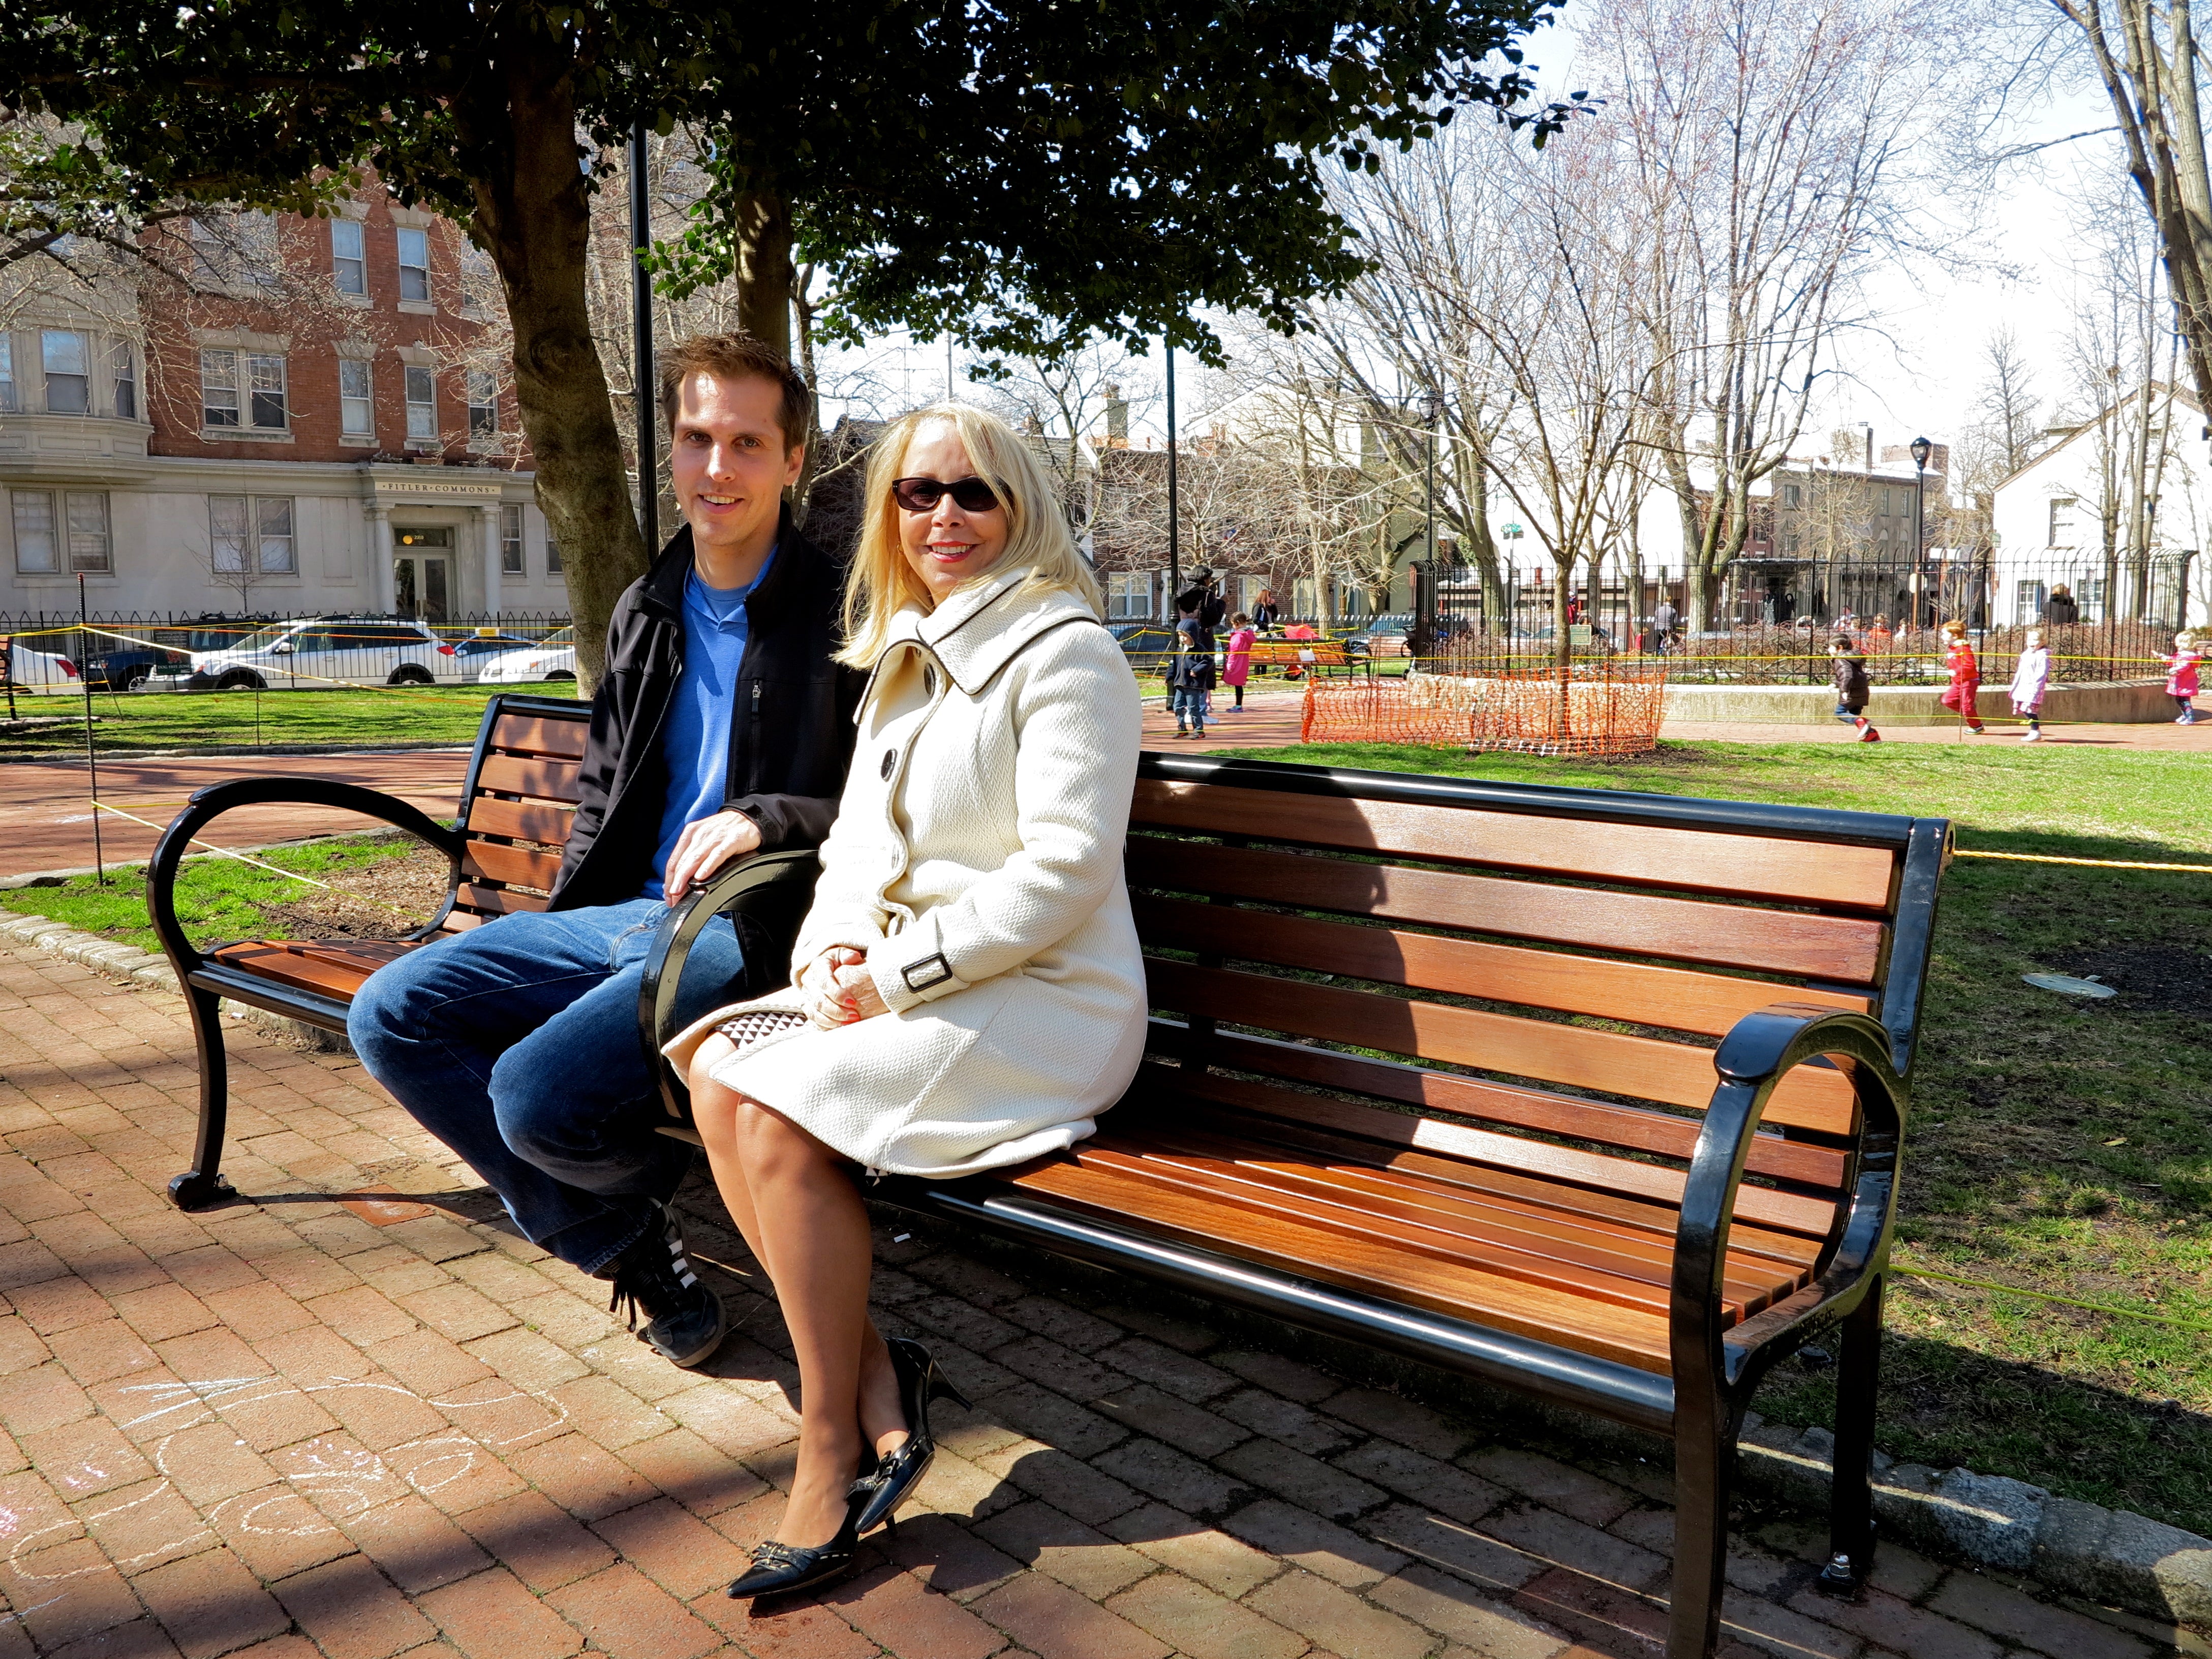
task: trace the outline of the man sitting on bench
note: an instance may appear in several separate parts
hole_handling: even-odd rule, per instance
[[[642,965],[666,908],[732,860],[760,850],[817,843],[829,831],[850,757],[862,677],[831,663],[840,641],[841,570],[796,532],[781,501],[800,471],[811,407],[807,386],[782,357],[756,339],[721,335],[682,342],[659,359],[659,398],[671,432],[672,484],[686,524],[615,606],[579,778],[581,796],[547,912],[517,912],[412,952],[373,975],[352,1001],[348,1033],[367,1070],[498,1194],[520,1231],[550,1254],[613,1285],[612,1301],[658,1351],[679,1366],[702,1365],[722,1340],[727,1322],[719,1297],[691,1271],[669,1202],[692,1155],[689,1144],[656,1133],[656,1085],[636,1026]],[[732,922],[719,917],[699,937],[687,962],[676,1012],[686,1022],[739,995],[744,961]]]

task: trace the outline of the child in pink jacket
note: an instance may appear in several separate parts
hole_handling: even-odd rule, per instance
[[[1244,689],[1250,672],[1250,653],[1257,632],[1249,615],[1239,611],[1230,617],[1231,630],[1224,641],[1225,655],[1222,682],[1235,690],[1235,701],[1232,708],[1220,712],[1241,712],[1243,705]]]
[[[2177,701],[2180,712],[2175,723],[2186,726],[2198,723],[2192,700],[2200,690],[2199,672],[2202,653],[2194,634],[2185,632],[2176,635],[2174,653],[2162,658],[2170,669],[2166,691]]]

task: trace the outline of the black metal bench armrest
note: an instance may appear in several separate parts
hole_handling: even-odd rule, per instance
[[[804,847],[756,854],[731,864],[666,912],[646,959],[638,996],[639,1035],[651,1073],[657,1079],[664,1104],[672,1121],[687,1128],[690,1123],[688,1088],[661,1054],[662,1046],[676,1035],[676,1005],[684,963],[700,933],[714,916],[726,914],[749,917],[787,954],[811,900],[819,870],[818,848]],[[755,975],[748,964],[747,981],[758,994],[782,982],[780,960],[766,980]]]
[[[217,817],[240,807],[280,803],[324,805],[378,819],[414,836],[448,856],[452,867],[448,890],[458,884],[465,841],[456,827],[432,818],[410,804],[380,792],[334,781],[288,777],[237,779],[197,790],[163,835],[148,871],[148,902],[152,923],[180,980],[200,965],[205,957],[186,939],[175,915],[174,886],[179,866],[200,831]]]
[[[1772,1346],[1786,1334],[1798,1341],[1839,1321],[1858,1304],[1886,1262],[1894,1219],[1899,1148],[1910,1091],[1891,1062],[1891,1036],[1875,1018],[1862,1013],[1782,1002],[1745,1016],[1732,1027],[1714,1057],[1720,1081],[1711,1101],[1686,1176],[1674,1253],[1671,1301],[1673,1368],[1679,1393],[1718,1399],[1784,1351]],[[1751,1141],[1775,1087],[1795,1067],[1826,1054],[1846,1059],[1858,1103],[1858,1130],[1842,1184],[1846,1193],[1814,1283],[1732,1329],[1723,1329],[1720,1308],[1728,1233]]]

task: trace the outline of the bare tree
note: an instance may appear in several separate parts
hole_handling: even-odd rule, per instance
[[[1621,149],[1651,274],[1644,286],[1657,383],[1650,436],[1681,520],[1692,628],[1707,627],[1717,571],[1741,550],[1752,526],[1753,494],[1803,430],[1819,378],[1831,368],[1838,337],[1868,321],[1858,284],[1878,260],[1911,242],[1913,192],[1899,173],[1916,137],[1943,112],[1941,82],[1954,60],[1942,39],[1949,12],[1900,0],[1816,0],[1778,8],[1752,0],[1626,0],[1595,11],[1585,37],[1585,70],[1600,78],[1608,105],[1595,129]]]

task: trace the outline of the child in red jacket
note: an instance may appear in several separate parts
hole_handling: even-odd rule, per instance
[[[1961,621],[1946,623],[1942,629],[1946,647],[1946,665],[1949,671],[1949,683],[1939,701],[1942,707],[1954,710],[1973,732],[1980,735],[1985,731],[1978,714],[1979,673],[1978,659],[1968,641],[1966,625]]]
[[[2197,636],[2185,631],[2175,637],[2173,653],[2163,659],[2170,669],[2166,691],[2177,701],[2180,712],[2175,723],[2185,725],[2197,724],[2198,717],[2193,707],[2193,698],[2200,691],[2199,666],[2202,660],[2202,650]]]

